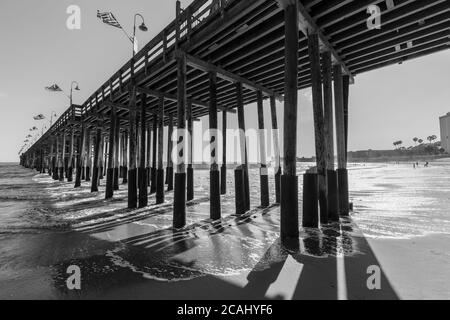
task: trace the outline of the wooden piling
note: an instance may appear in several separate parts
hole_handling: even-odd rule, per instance
[[[136,123],[137,119],[136,114],[136,85],[134,77],[134,59],[132,59],[131,64],[131,85],[130,89],[129,118],[129,159],[128,182],[128,209],[134,209],[138,206],[137,195],[137,173],[136,164],[137,166],[136,157]]]
[[[110,118],[109,139],[108,162],[107,174],[106,185],[105,199],[109,199],[113,198],[114,192],[114,166],[115,144],[115,140],[116,136],[115,132],[116,128],[116,108],[112,106],[111,111]]]
[[[165,109],[164,104],[165,102],[164,97],[161,96],[159,99],[159,103],[158,132],[158,165],[156,177],[156,204],[160,204],[164,203],[165,199],[164,190],[164,171],[163,154],[164,132],[164,115]]]
[[[113,187],[114,191],[118,191],[119,189],[120,163],[120,118],[116,111],[115,136],[115,140],[114,138],[115,143],[114,150],[114,183]]]
[[[53,179],[54,180],[56,181],[59,180],[59,135],[55,135],[54,137],[55,151],[54,160]]]
[[[69,182],[73,182],[73,169],[74,149],[74,130],[72,125],[70,129],[69,149],[69,153],[67,173],[67,181]]]
[[[83,167],[83,160],[85,156],[85,147],[86,127],[85,123],[82,119],[81,122],[81,133],[78,142],[77,166],[76,171],[75,188],[81,187],[81,183]]]
[[[188,143],[188,155],[187,178],[187,201],[190,201],[194,199],[194,186],[193,163],[193,130],[192,107],[192,103],[188,101],[187,108],[187,119],[188,137],[187,135]]]
[[[146,161],[147,181],[147,186],[150,187],[151,185],[151,160],[152,142],[152,138],[151,140],[152,132],[152,127],[150,123],[148,123],[147,126],[147,138],[146,142],[147,142],[146,146],[147,148],[146,157]]]
[[[271,112],[272,126],[272,135],[274,151],[274,165],[275,183],[276,203],[279,204],[281,200],[281,172],[282,174],[281,166],[281,162],[279,142],[279,135],[277,115],[276,106],[276,101],[275,96],[271,96],[270,99]]]
[[[141,94],[141,104],[140,121],[141,119],[140,127],[141,131],[140,148],[139,166],[138,173],[139,179],[138,177],[139,185],[139,208],[147,207],[148,203],[148,185],[147,181],[146,158],[146,138],[145,140],[146,132],[146,101],[147,99],[146,94]]]
[[[332,59],[330,50],[322,53],[323,86],[324,102],[324,131],[326,143],[327,176],[328,206],[328,214],[329,220],[335,222],[339,221],[339,207],[338,198],[337,175],[334,162],[334,127],[333,104],[332,72]]]
[[[167,170],[166,177],[167,191],[172,191],[173,189],[173,183],[174,179],[173,175],[174,173],[172,156],[173,150],[173,143],[172,139],[174,127],[173,124],[173,117],[171,113],[169,116],[168,141],[167,156]]]
[[[64,131],[61,136],[61,153],[60,162],[59,181],[63,182],[64,181],[65,173],[65,158],[66,140],[66,136]]]
[[[328,210],[327,175],[326,146],[324,122],[323,100],[322,87],[322,79],[320,59],[319,37],[317,33],[313,33],[308,36],[309,55],[311,67],[312,91],[313,105],[315,140],[316,157],[318,181],[318,196],[320,207],[320,220],[321,224],[328,224]]]
[[[222,158],[221,177],[220,181],[221,183],[221,195],[225,195],[227,191],[227,110],[223,108],[222,113],[222,144],[223,142],[222,149],[222,154],[223,160]]]
[[[218,127],[217,112],[217,74],[213,72],[209,72],[209,117],[211,164],[210,169],[210,218],[213,220],[217,220],[221,218],[220,189],[220,174],[217,162],[217,131]]]
[[[123,170],[122,184],[127,184],[128,182],[128,174],[129,152],[128,154],[129,147],[128,149],[129,143],[129,135],[127,130],[125,130],[123,136],[123,164],[122,162]]]
[[[268,207],[270,205],[269,196],[269,189],[268,172],[266,158],[266,143],[265,132],[264,117],[263,100],[263,96],[261,91],[257,91],[257,106],[259,135],[259,148],[260,170],[260,187],[261,207],[264,208]]]
[[[98,186],[100,170],[99,165],[100,160],[101,156],[101,146],[102,134],[102,130],[101,128],[102,124],[98,120],[97,125],[95,140],[94,152],[93,167],[93,172],[91,184],[91,192],[98,192]]]
[[[185,127],[186,91],[186,57],[184,52],[177,57],[178,74],[177,85],[177,134],[178,140],[176,148],[177,148],[177,172],[175,175],[174,203],[173,208],[173,227],[177,229],[186,226],[186,181],[185,158],[184,146],[185,142]]]
[[[298,76],[298,55],[299,33],[298,29],[299,21],[297,1],[282,1],[284,11],[285,23],[285,86],[284,127],[284,173],[281,180],[281,240],[284,245],[297,245],[299,236],[298,201],[298,178],[296,173],[297,165],[297,132]]]
[[[339,210],[340,216],[348,216],[349,212],[348,183],[348,174],[346,164],[346,146],[345,129],[344,106],[344,91],[342,71],[341,65],[334,65],[334,81],[335,103],[336,132],[337,148],[338,168],[337,172],[338,178]]]
[[[86,138],[87,147],[86,166],[85,181],[88,182],[92,181],[91,180],[91,176],[92,172],[91,167],[92,169],[92,149],[93,143],[92,145],[91,129],[87,127]]]
[[[151,181],[150,194],[152,194],[156,193],[157,177],[157,156],[158,134],[158,116],[156,113],[153,118],[153,131],[152,152],[152,158],[151,177]]]
[[[236,85],[237,107],[240,144],[241,156],[241,164],[243,177],[242,180],[244,185],[242,189],[245,192],[242,196],[244,200],[245,206],[245,211],[250,211],[250,202],[249,181],[247,155],[246,133],[245,120],[244,106],[243,99],[243,88],[242,83],[237,82]],[[241,195],[236,195],[236,197],[241,197]],[[236,190],[240,190],[240,188],[236,188]]]

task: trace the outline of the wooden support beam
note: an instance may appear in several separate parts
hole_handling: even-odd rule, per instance
[[[151,175],[151,179],[150,194],[152,194],[156,193],[157,177],[157,156],[158,148],[157,150],[158,144],[158,114],[155,114],[153,118],[153,125],[152,127],[153,131],[152,152],[152,158]]]
[[[187,71],[186,56],[181,54],[177,59],[177,116],[178,114],[177,123],[177,146],[176,144],[177,152],[177,172],[175,176],[174,205],[173,210],[173,228],[178,229],[184,227],[186,224],[186,181],[185,158],[185,129],[186,125],[185,121],[186,101],[186,73]]]
[[[214,72],[209,72],[209,102],[210,100],[209,114],[210,147],[211,156],[210,179],[210,218],[213,220],[217,220],[221,218],[220,183],[220,173],[218,169],[217,148],[218,133],[217,131],[218,127],[217,112],[218,111],[217,104],[217,74]]]
[[[170,114],[169,117],[168,135],[167,150],[167,164],[166,181],[165,181],[168,186],[167,191],[172,191],[173,189],[173,161],[172,161],[173,143],[172,139],[173,133],[173,118]]]
[[[240,140],[241,160],[241,173],[242,175],[241,180],[243,185],[242,188],[239,186],[236,191],[236,199],[240,198],[243,202],[243,208],[237,205],[237,214],[242,214],[250,210],[250,198],[249,185],[248,164],[247,149],[246,136],[245,115],[243,97],[243,84],[239,82],[235,84],[236,88],[236,101],[238,117],[239,135]],[[240,188],[242,191],[242,195],[237,193]]]
[[[277,115],[276,104],[276,99],[272,96],[270,99],[271,114],[272,124],[272,135],[274,151],[274,159],[275,165],[274,169],[275,177],[275,181],[276,203],[280,204],[281,199],[281,161],[279,141],[279,135]]]
[[[123,175],[122,179],[122,183],[124,184],[128,183],[128,168],[129,160],[128,162],[129,156],[128,151],[129,139],[129,135],[128,130],[125,130],[123,134],[123,159],[122,157],[123,164],[122,162],[123,170],[122,168],[123,172],[122,175]]]
[[[141,87],[137,87],[136,89],[138,92],[145,93],[149,95],[157,98],[162,97],[168,101],[177,102],[177,95],[173,94],[164,93],[159,91],[147,88]],[[190,104],[207,109],[209,108],[209,106],[208,102],[206,102],[194,99],[187,99],[186,103]],[[223,107],[219,106],[220,109],[227,109],[227,107]],[[236,113],[232,110],[229,110],[233,113]]]
[[[121,155],[120,148],[120,120],[119,115],[118,117],[116,113],[115,135],[114,160],[114,186],[113,186],[115,191],[119,190],[119,180],[120,172],[119,174],[120,168],[120,153]]]
[[[141,95],[141,101],[140,124],[140,152],[138,173],[139,193],[139,200],[138,207],[141,208],[148,206],[148,184],[147,180],[148,176],[146,166],[146,130],[146,101],[147,97],[145,93]]]
[[[348,75],[350,80],[353,85],[354,81],[354,78],[350,70],[346,65],[344,61],[337,52],[331,44],[318,26],[314,19],[310,16],[307,10],[300,1],[296,1],[298,2],[299,16],[299,29],[303,31],[307,37],[310,34],[317,34],[319,39],[320,44],[320,48],[325,51],[330,51],[332,55],[332,59],[334,63],[339,65],[342,69],[343,74]]]
[[[348,191],[348,184],[346,160],[345,118],[344,115],[344,91],[343,78],[340,66],[335,64],[334,69],[334,82],[335,102],[336,134],[337,146],[338,168],[337,172],[338,178],[339,208],[340,215],[345,216],[349,214]]]
[[[282,100],[282,96],[270,89],[258,84],[253,82],[238,75],[232,73],[210,63],[204,61],[199,58],[192,55],[186,54],[187,61],[188,65],[192,67],[203,71],[207,73],[215,72],[217,76],[223,79],[232,83],[241,83],[244,87],[254,91],[259,91],[263,92],[266,96],[275,96],[277,99]],[[178,51],[176,55],[180,55],[185,53]]]
[[[105,199],[109,199],[113,198],[114,192],[114,164],[115,144],[115,140],[116,136],[115,132],[116,128],[116,116],[117,116],[115,106],[111,110],[110,120],[109,137],[108,163],[106,182]]]
[[[258,118],[259,138],[259,142],[260,174],[260,189],[261,203],[261,207],[265,208],[269,206],[269,186],[267,165],[266,152],[266,135],[264,121],[264,116],[263,95],[261,91],[257,91],[257,108]]]
[[[129,152],[128,179],[128,208],[133,209],[137,208],[138,204],[137,193],[137,175],[136,142],[136,132],[137,134],[136,125],[137,118],[136,111],[136,89],[134,75],[134,67],[132,67],[132,83],[130,95],[129,108]],[[134,66],[134,61],[131,65]]]
[[[93,172],[91,184],[91,192],[98,192],[98,185],[100,172],[99,163],[101,156],[101,149],[102,131],[102,127],[101,129],[102,124],[98,120],[97,125],[95,140],[94,154],[93,165]]]
[[[86,171],[85,175],[85,179],[86,183],[91,181],[92,167],[92,142],[91,129],[87,127],[86,128],[86,144],[87,150],[85,166]]]
[[[337,174],[335,170],[334,160],[334,127],[333,104],[332,70],[332,61],[331,52],[327,51],[322,53],[322,74],[323,84],[324,106],[324,130],[326,145],[327,178],[328,204],[328,219],[336,223],[339,219],[339,209],[337,189]]]
[[[74,157],[74,142],[75,144],[74,137],[74,129],[72,126],[69,130],[70,135],[69,140],[69,154],[68,161],[67,176],[67,180],[68,182],[72,182],[73,180],[73,163]]]
[[[158,123],[158,136],[157,140],[158,146],[158,159],[156,178],[156,204],[160,204],[164,203],[165,199],[164,190],[164,174],[163,153],[164,131],[164,121],[163,119],[165,110],[165,101],[164,97],[160,97],[159,102],[159,109],[158,114],[159,112]]]
[[[66,135],[64,131],[61,136],[61,151],[60,164],[59,181],[63,182],[64,181],[65,173],[66,165],[65,167],[66,141]]]
[[[188,132],[187,130],[188,137],[187,135],[188,143],[188,156],[187,177],[187,201],[190,201],[194,199],[194,186],[193,163],[193,132],[192,109],[192,104],[188,102],[187,107],[187,124]]]
[[[285,0],[284,6],[285,28],[285,75],[284,118],[284,170],[281,182],[281,240],[284,245],[297,247],[299,235],[298,208],[298,179],[296,171],[297,169],[297,132],[298,88],[298,58],[299,34],[298,30],[299,18],[298,0],[290,1]]]
[[[327,163],[326,158],[327,154],[326,149],[325,131],[324,124],[323,99],[322,88],[322,80],[320,57],[319,38],[316,32],[308,36],[309,55],[311,66],[312,89],[315,141],[316,158],[317,168],[317,172],[319,189],[320,221],[323,225],[328,223],[328,211],[327,207],[328,203],[327,180]]]
[[[226,194],[227,184],[227,111],[223,109],[222,114],[222,141],[223,143],[222,148],[222,152],[223,160],[222,158],[221,177],[221,194],[224,195]]]

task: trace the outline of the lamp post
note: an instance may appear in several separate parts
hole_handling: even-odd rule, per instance
[[[73,102],[73,90],[80,91],[78,82],[76,81],[72,81],[71,85],[70,94],[70,106],[72,106]],[[73,86],[75,83],[76,87],[74,88]]]
[[[133,58],[137,52],[135,45],[136,45],[136,18],[139,17],[142,19],[142,22],[139,28],[141,31],[146,32],[148,31],[148,27],[146,26],[144,18],[141,14],[137,13],[136,13],[134,17],[133,36],[133,56],[132,54]]]
[[[71,182],[73,178],[72,170],[73,166],[72,167],[73,151],[73,145],[74,141],[73,128],[71,128],[70,141],[70,151],[67,163],[67,168],[65,168],[65,160],[67,159],[62,159],[62,163],[61,172],[63,173],[65,169],[67,169],[66,174],[68,181]],[[69,108],[72,108],[73,100],[73,90],[80,91],[78,81],[72,81],[70,87],[70,93],[67,97],[69,98],[70,104]],[[47,90],[51,92],[65,92],[56,84],[45,88]],[[64,157],[65,139],[62,148],[63,151],[62,154]],[[52,111],[51,118],[51,126],[52,122],[54,111]]]

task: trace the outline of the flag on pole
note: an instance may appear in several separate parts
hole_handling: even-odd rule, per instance
[[[111,12],[105,12],[101,13],[98,9],[97,12],[97,17],[104,23],[114,27],[122,29],[122,27],[118,21]]]
[[[40,114],[32,118],[35,120],[44,120],[45,118],[46,117],[42,114]]]
[[[48,91],[55,92],[62,92],[62,89],[56,84],[53,85],[48,87],[46,87],[44,88]]]

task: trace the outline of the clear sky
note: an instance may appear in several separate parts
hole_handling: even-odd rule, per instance
[[[52,110],[59,115],[68,107],[68,100],[64,95],[46,92],[43,87],[56,83],[68,92],[72,79],[78,81],[82,91],[75,93],[74,103],[81,104],[122,65],[131,57],[131,44],[120,30],[101,23],[96,17],[96,11],[111,11],[130,34],[134,13],[138,12],[144,15],[150,32],[138,34],[141,45],[146,43],[175,17],[175,0],[41,0],[37,1],[23,0],[2,0],[0,4],[0,107],[2,113],[0,119],[0,162],[17,161],[20,148],[31,127],[36,126],[40,128],[49,121],[36,122],[32,116],[42,113],[48,118]],[[403,140],[406,145],[413,144],[412,137],[425,138],[430,135],[439,135],[439,117],[450,111],[450,50],[431,56],[358,76],[354,85],[350,89],[349,149],[391,149],[393,141]],[[314,154],[314,143],[311,100],[309,91],[305,90],[299,93],[299,127],[298,156],[310,156]],[[66,26],[67,15],[66,10],[70,5],[78,5],[81,9],[81,30],[69,30]],[[247,106],[247,127],[256,127],[256,106]],[[269,109],[266,105],[266,124],[270,124]],[[279,122],[282,122],[282,105],[279,104]],[[186,7],[191,1],[184,0],[181,6]],[[233,115],[228,121],[235,124],[236,120]]]

